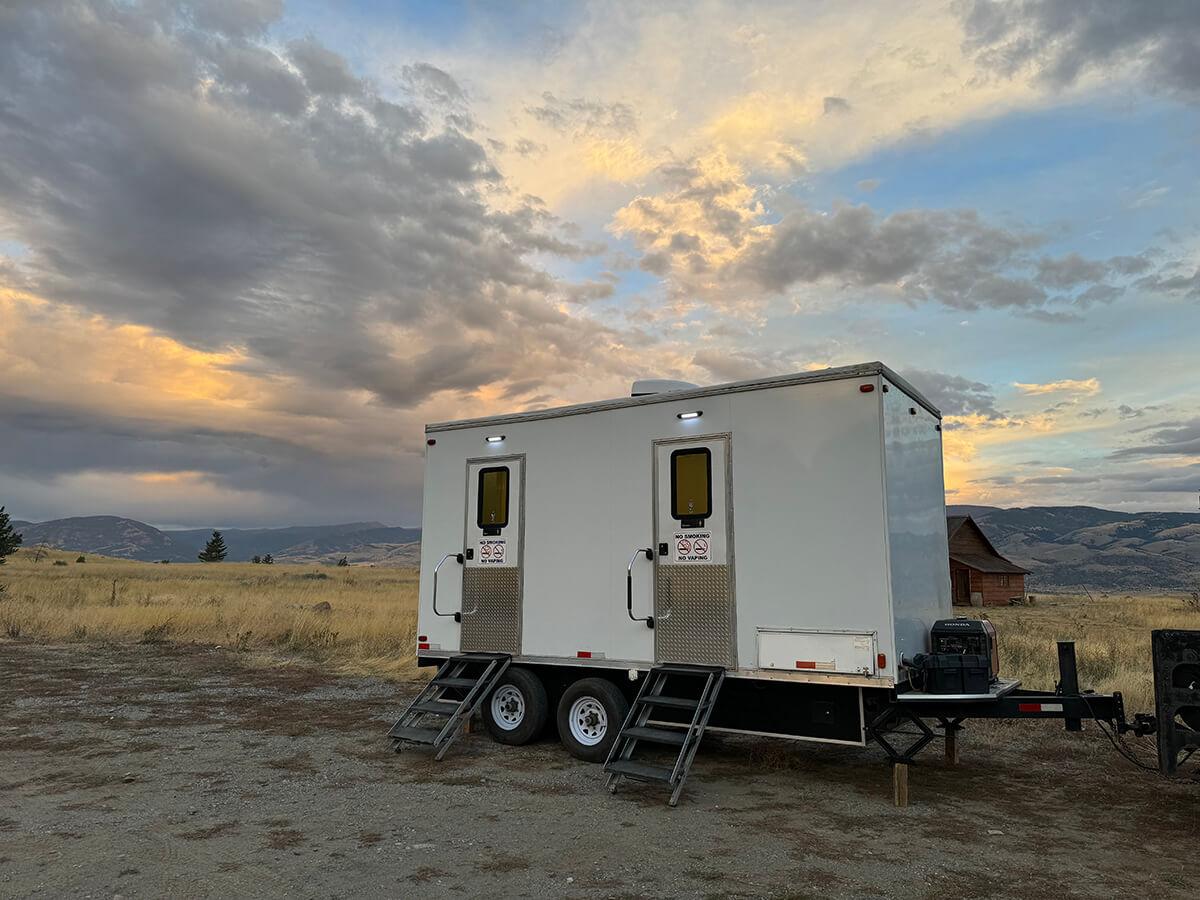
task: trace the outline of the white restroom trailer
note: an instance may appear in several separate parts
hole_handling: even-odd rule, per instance
[[[501,742],[524,743],[556,716],[563,743],[581,758],[603,759],[645,672],[662,663],[720,667],[726,674],[708,728],[862,745],[872,709],[886,706],[906,682],[905,660],[927,650],[931,625],[951,612],[939,411],[889,368],[878,362],[705,387],[658,383],[627,398],[427,426],[417,652],[421,664],[434,665],[464,651],[510,654],[509,672],[480,707],[489,730]]]

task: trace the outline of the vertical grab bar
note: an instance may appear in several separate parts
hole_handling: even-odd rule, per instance
[[[633,600],[633,565],[640,555],[651,561],[655,558],[653,548],[643,548],[635,551],[629,561],[627,568],[627,614],[631,620],[645,622],[648,628],[653,629],[655,625],[654,616],[635,617],[632,610]]]
[[[432,604],[435,615],[454,618],[456,622],[461,622],[461,612],[449,613],[443,613],[438,610],[437,605],[438,577],[439,571],[444,563],[451,558],[455,558],[460,565],[464,563],[464,557],[462,553],[447,553],[439,562],[435,567],[433,574],[433,589]]]

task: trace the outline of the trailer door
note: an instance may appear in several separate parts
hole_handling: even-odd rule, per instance
[[[655,577],[655,627],[656,661],[692,663],[736,667],[735,612],[732,577],[732,518],[729,485],[730,451],[729,436],[725,435],[656,442],[654,446],[654,507],[656,554]]]
[[[522,592],[523,484],[524,456],[468,460],[465,523],[460,650],[519,653],[521,641]]]

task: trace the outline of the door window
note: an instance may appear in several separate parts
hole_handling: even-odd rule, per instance
[[[496,535],[508,524],[509,508],[509,467],[490,467],[481,469],[479,473],[477,512],[477,525],[485,535]]]
[[[712,515],[712,475],[711,452],[705,447],[676,450],[671,455],[671,516],[680,521],[683,527],[702,527],[705,519]]]

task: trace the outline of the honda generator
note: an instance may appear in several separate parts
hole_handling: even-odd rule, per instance
[[[999,677],[998,645],[995,628],[990,621],[977,619],[956,618],[936,621],[931,630],[931,653],[915,655],[910,670],[910,679],[915,689],[934,694],[987,694],[992,683]]]

